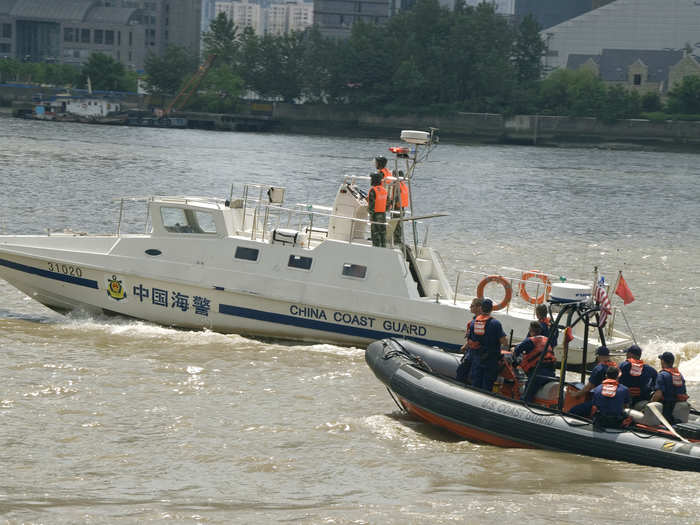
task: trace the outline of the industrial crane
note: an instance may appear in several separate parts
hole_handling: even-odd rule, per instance
[[[217,55],[216,54],[212,54],[207,57],[205,62],[199,67],[197,72],[191,77],[171,102],[163,113],[163,118],[169,117],[170,113],[175,110],[178,110],[185,106],[188,101],[206,75],[208,71],[211,67]]]

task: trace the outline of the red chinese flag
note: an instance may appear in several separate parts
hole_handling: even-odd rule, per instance
[[[633,295],[624,278],[620,275],[619,283],[615,291],[615,294],[622,298],[625,305],[629,304],[635,300],[635,298]]]

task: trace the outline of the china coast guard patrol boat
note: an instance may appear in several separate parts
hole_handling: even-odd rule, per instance
[[[419,221],[438,215],[414,216],[410,208],[392,215],[387,224],[387,248],[371,246],[366,196],[369,177],[346,177],[340,185],[332,207],[309,204],[285,205],[283,188],[252,184],[245,185],[240,198],[219,199],[196,197],[152,197],[145,199],[147,208],[144,234],[122,233],[124,204],[137,199],[122,199],[116,233],[98,235],[70,232],[25,236],[0,236],[0,277],[37,301],[56,311],[117,314],[171,326],[303,341],[361,345],[388,337],[401,337],[455,351],[464,343],[465,324],[471,316],[468,308],[474,293],[462,294],[471,276],[478,283],[477,294],[482,296],[487,285],[494,282],[504,287],[505,296],[494,313],[515,342],[525,336],[534,317],[534,302],[590,299],[594,284],[582,282],[551,282],[550,275],[536,271],[510,277],[459,271],[453,287],[438,253],[419,239]],[[416,165],[426,157],[438,141],[434,131],[402,131],[403,146],[389,149],[395,156],[393,177],[388,178],[389,192],[398,191],[399,180],[410,186]],[[613,329],[611,321],[605,329],[579,325],[570,346],[569,363],[581,363],[584,339],[591,345],[606,343],[612,349],[630,344],[626,335]],[[402,242],[393,245],[393,230],[402,223]]]

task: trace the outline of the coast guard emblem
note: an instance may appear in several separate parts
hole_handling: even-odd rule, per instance
[[[122,285],[122,281],[117,279],[116,275],[112,275],[111,279],[108,279],[107,290],[107,294],[112,298],[119,301],[126,298],[126,293]]]
[[[673,448],[676,443],[674,442],[666,442],[663,444],[663,448],[668,450],[673,449]]]

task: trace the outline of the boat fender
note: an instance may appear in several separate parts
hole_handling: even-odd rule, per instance
[[[547,275],[536,270],[524,272],[521,277],[521,281],[519,291],[520,296],[526,301],[531,304],[540,304],[544,303],[552,288],[551,282]],[[536,278],[542,281],[545,287],[544,292],[536,297],[532,297],[527,293],[526,286],[526,282],[532,278]]]
[[[503,286],[505,294],[503,300],[499,303],[494,305],[492,309],[494,311],[500,310],[506,307],[509,303],[512,297],[512,288],[509,282],[503,277],[499,275],[490,275],[481,280],[477,287],[477,296],[480,300],[484,298],[484,291],[485,287],[488,283],[495,282]]]

